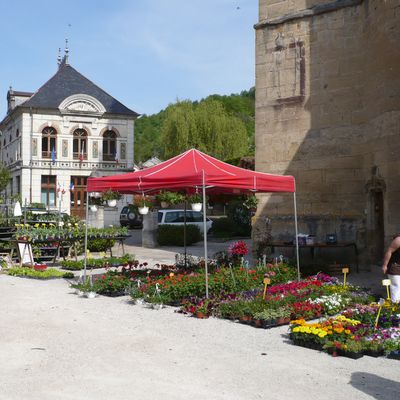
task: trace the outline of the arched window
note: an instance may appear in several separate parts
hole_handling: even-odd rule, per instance
[[[87,160],[87,131],[84,129],[76,129],[73,133],[73,159],[80,160],[80,161]]]
[[[52,158],[52,151],[54,151],[54,156],[56,159],[56,153],[57,147],[56,142],[57,132],[55,128],[51,127],[45,127],[42,131],[42,158]]]
[[[103,161],[115,161],[116,159],[116,151],[117,135],[115,132],[111,130],[107,130],[103,135]]]

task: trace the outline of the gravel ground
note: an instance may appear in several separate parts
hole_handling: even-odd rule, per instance
[[[230,399],[308,399],[312,398],[335,399],[398,399],[400,395],[400,361],[381,358],[376,359],[365,356],[361,359],[333,358],[325,354],[291,345],[286,338],[287,328],[283,327],[267,330],[257,329],[231,322],[212,318],[200,320],[175,313],[175,309],[168,307],[158,311],[131,304],[128,298],[109,298],[100,296],[95,299],[86,299],[73,294],[66,280],[54,280],[45,282],[0,275],[0,400],[52,399],[144,399]]]

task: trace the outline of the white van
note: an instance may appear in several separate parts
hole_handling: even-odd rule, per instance
[[[184,225],[184,210],[180,209],[164,209],[158,211],[158,224],[161,225],[169,224],[172,225]],[[199,227],[201,233],[203,233],[203,213],[198,211],[186,210],[186,223],[191,225],[195,225]],[[212,226],[213,221],[206,217],[206,221],[207,233]]]

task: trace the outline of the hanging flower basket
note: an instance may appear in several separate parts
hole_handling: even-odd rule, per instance
[[[198,212],[202,210],[202,203],[192,203],[191,205],[192,211],[198,211]]]
[[[117,204],[117,200],[121,199],[122,196],[121,195],[119,192],[115,192],[110,189],[109,190],[103,193],[102,196],[103,201],[107,201],[108,206],[111,207],[115,207]]]
[[[139,214],[144,215],[148,214],[149,210],[149,207],[147,206],[141,206],[143,207],[138,207]]]
[[[115,199],[109,199],[111,200],[107,200],[107,203],[109,207],[116,207],[117,203],[117,200]]]

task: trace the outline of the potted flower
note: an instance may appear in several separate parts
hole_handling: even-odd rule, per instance
[[[150,198],[151,197],[145,196],[140,196],[142,197],[136,196],[135,196],[134,200],[134,204],[138,209],[139,214],[144,215],[148,214],[150,207],[152,207],[153,203]]]
[[[108,190],[102,194],[102,197],[103,201],[107,201],[107,203],[109,207],[115,207],[117,204],[117,200],[121,199],[122,196],[121,195],[119,192],[113,191],[110,189]]]
[[[170,205],[174,205],[184,201],[184,196],[180,193],[178,192],[162,191],[157,195],[157,199],[160,203],[162,208],[166,208]]]
[[[198,212],[202,210],[202,197],[199,193],[195,193],[188,197],[189,204],[190,203],[191,203],[191,207],[193,211],[198,211]]]

